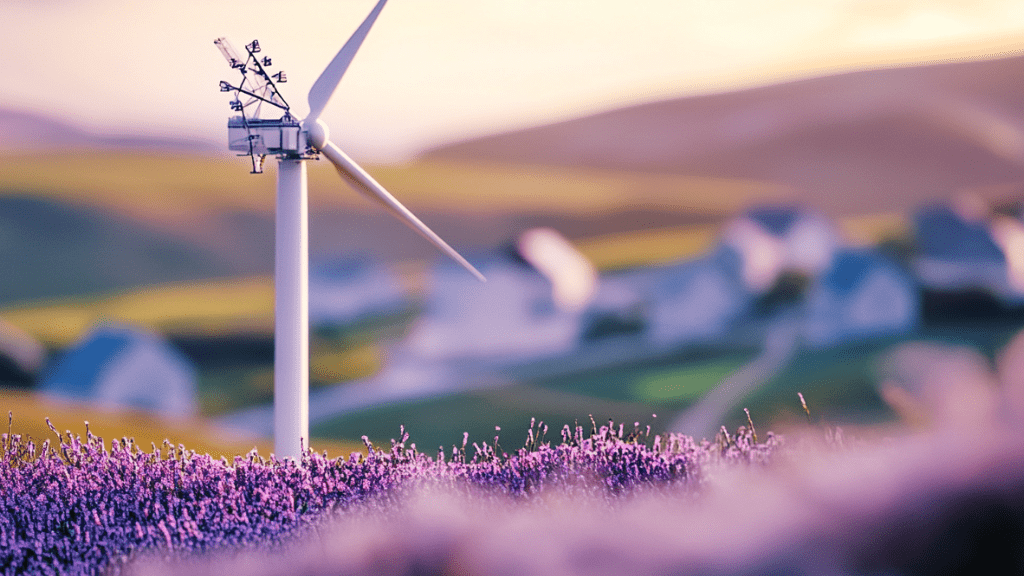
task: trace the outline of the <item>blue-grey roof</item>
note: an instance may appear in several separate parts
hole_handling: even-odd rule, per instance
[[[766,206],[749,209],[746,213],[746,217],[758,223],[774,236],[781,237],[786,235],[795,222],[799,220],[804,211],[799,208],[791,206]]]
[[[920,209],[915,216],[916,243],[921,256],[953,260],[970,261],[1001,262],[1005,261],[1005,255],[996,243],[984,222],[974,222],[966,221],[952,209],[945,205],[934,205]]]
[[[705,257],[708,263],[719,268],[733,283],[746,289],[746,285],[742,278],[743,262],[743,257],[734,247],[722,244],[719,244],[712,252]]]
[[[879,259],[870,253],[862,251],[841,251],[835,256],[832,266],[823,276],[822,282],[826,285],[841,293],[847,293],[853,290],[866,276],[869,271],[880,264]]]
[[[73,397],[88,398],[102,370],[110,360],[124,351],[130,344],[134,338],[138,337],[136,333],[127,328],[107,327],[95,333],[92,337],[68,350],[59,360],[52,372],[43,378],[43,389],[59,386],[62,394]]]
[[[838,252],[835,257],[830,268],[823,274],[820,280],[821,284],[840,294],[847,294],[853,292],[873,270],[884,269],[898,273],[899,269],[893,262],[883,255],[873,250],[859,249],[846,249]]]

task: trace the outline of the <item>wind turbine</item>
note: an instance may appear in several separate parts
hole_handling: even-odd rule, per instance
[[[247,44],[244,59],[224,37],[214,41],[233,69],[240,71],[242,78],[237,86],[221,80],[220,91],[235,93],[230,107],[241,114],[228,120],[229,148],[252,158],[252,173],[261,173],[265,156],[272,155],[279,159],[276,199],[274,412],[275,455],[300,460],[303,448],[308,448],[308,377],[309,373],[308,326],[308,202],[306,161],[325,156],[350,185],[380,203],[392,214],[483,281],[483,275],[407,209],[366,172],[329,140],[329,129],[320,117],[348,67],[387,0],[380,0],[314,83],[308,95],[309,113],[301,122],[291,114],[289,106],[277,89],[277,84],[286,82],[284,71],[271,74],[266,71],[272,64],[270,57],[257,57],[261,51],[258,41]],[[280,118],[260,118],[263,108],[284,113]]]

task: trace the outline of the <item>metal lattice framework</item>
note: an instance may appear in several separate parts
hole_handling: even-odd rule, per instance
[[[224,80],[219,82],[221,92],[234,92],[235,97],[230,103],[231,109],[240,114],[229,122],[229,129],[234,128],[236,132],[241,131],[243,138],[233,133],[228,147],[252,158],[252,173],[261,173],[265,155],[297,152],[290,149],[282,151],[280,138],[269,137],[268,129],[298,129],[299,121],[290,114],[290,106],[277,88],[277,84],[287,82],[287,76],[283,70],[272,74],[266,70],[273,65],[270,56],[256,56],[262,51],[257,39],[245,46],[246,54],[244,59],[226,38],[218,38],[214,42],[232,68],[239,71],[241,78],[236,86]],[[283,112],[283,116],[276,118],[262,118],[261,114],[268,110]]]

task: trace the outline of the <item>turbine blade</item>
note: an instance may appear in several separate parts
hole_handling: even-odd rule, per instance
[[[393,215],[433,244],[440,250],[460,264],[481,281],[486,283],[486,278],[466,260],[397,200],[393,196],[335,145],[328,140],[320,150],[334,165],[341,176],[358,190],[380,203]]]
[[[309,111],[306,121],[314,121],[319,117],[326,106],[379,14],[383,8],[387,0],[380,0],[367,17],[333,59],[313,85],[308,95]]]

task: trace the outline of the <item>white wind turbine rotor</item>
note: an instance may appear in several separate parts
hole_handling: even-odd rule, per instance
[[[308,96],[310,112],[300,124],[293,116],[274,84],[286,82],[284,73],[270,74],[264,69],[272,64],[270,58],[254,56],[261,50],[257,41],[247,45],[245,60],[223,37],[215,41],[233,69],[241,71],[244,80],[236,87],[221,81],[221,91],[236,93],[231,107],[242,115],[229,120],[229,148],[253,156],[253,173],[260,172],[265,155],[276,155],[279,159],[276,211],[275,270],[275,347],[274,414],[275,456],[300,460],[304,449],[308,449],[308,214],[306,161],[322,153],[350,185],[378,202],[393,215],[459,263],[480,280],[486,281],[482,274],[406,208],[364,170],[329,140],[329,130],[320,116],[387,0],[380,0],[312,86]],[[279,108],[286,114],[280,119],[258,118],[262,106]]]
[[[479,279],[485,281],[482,274],[397,200],[390,193],[329,140],[329,130],[325,123],[319,118],[384,6],[387,0],[380,0],[371,12],[332,60],[313,85],[308,96],[310,112],[302,122],[303,129],[308,133],[308,142],[311,147],[324,154],[335,167],[341,176],[354,187],[380,203],[393,215],[464,267]]]

